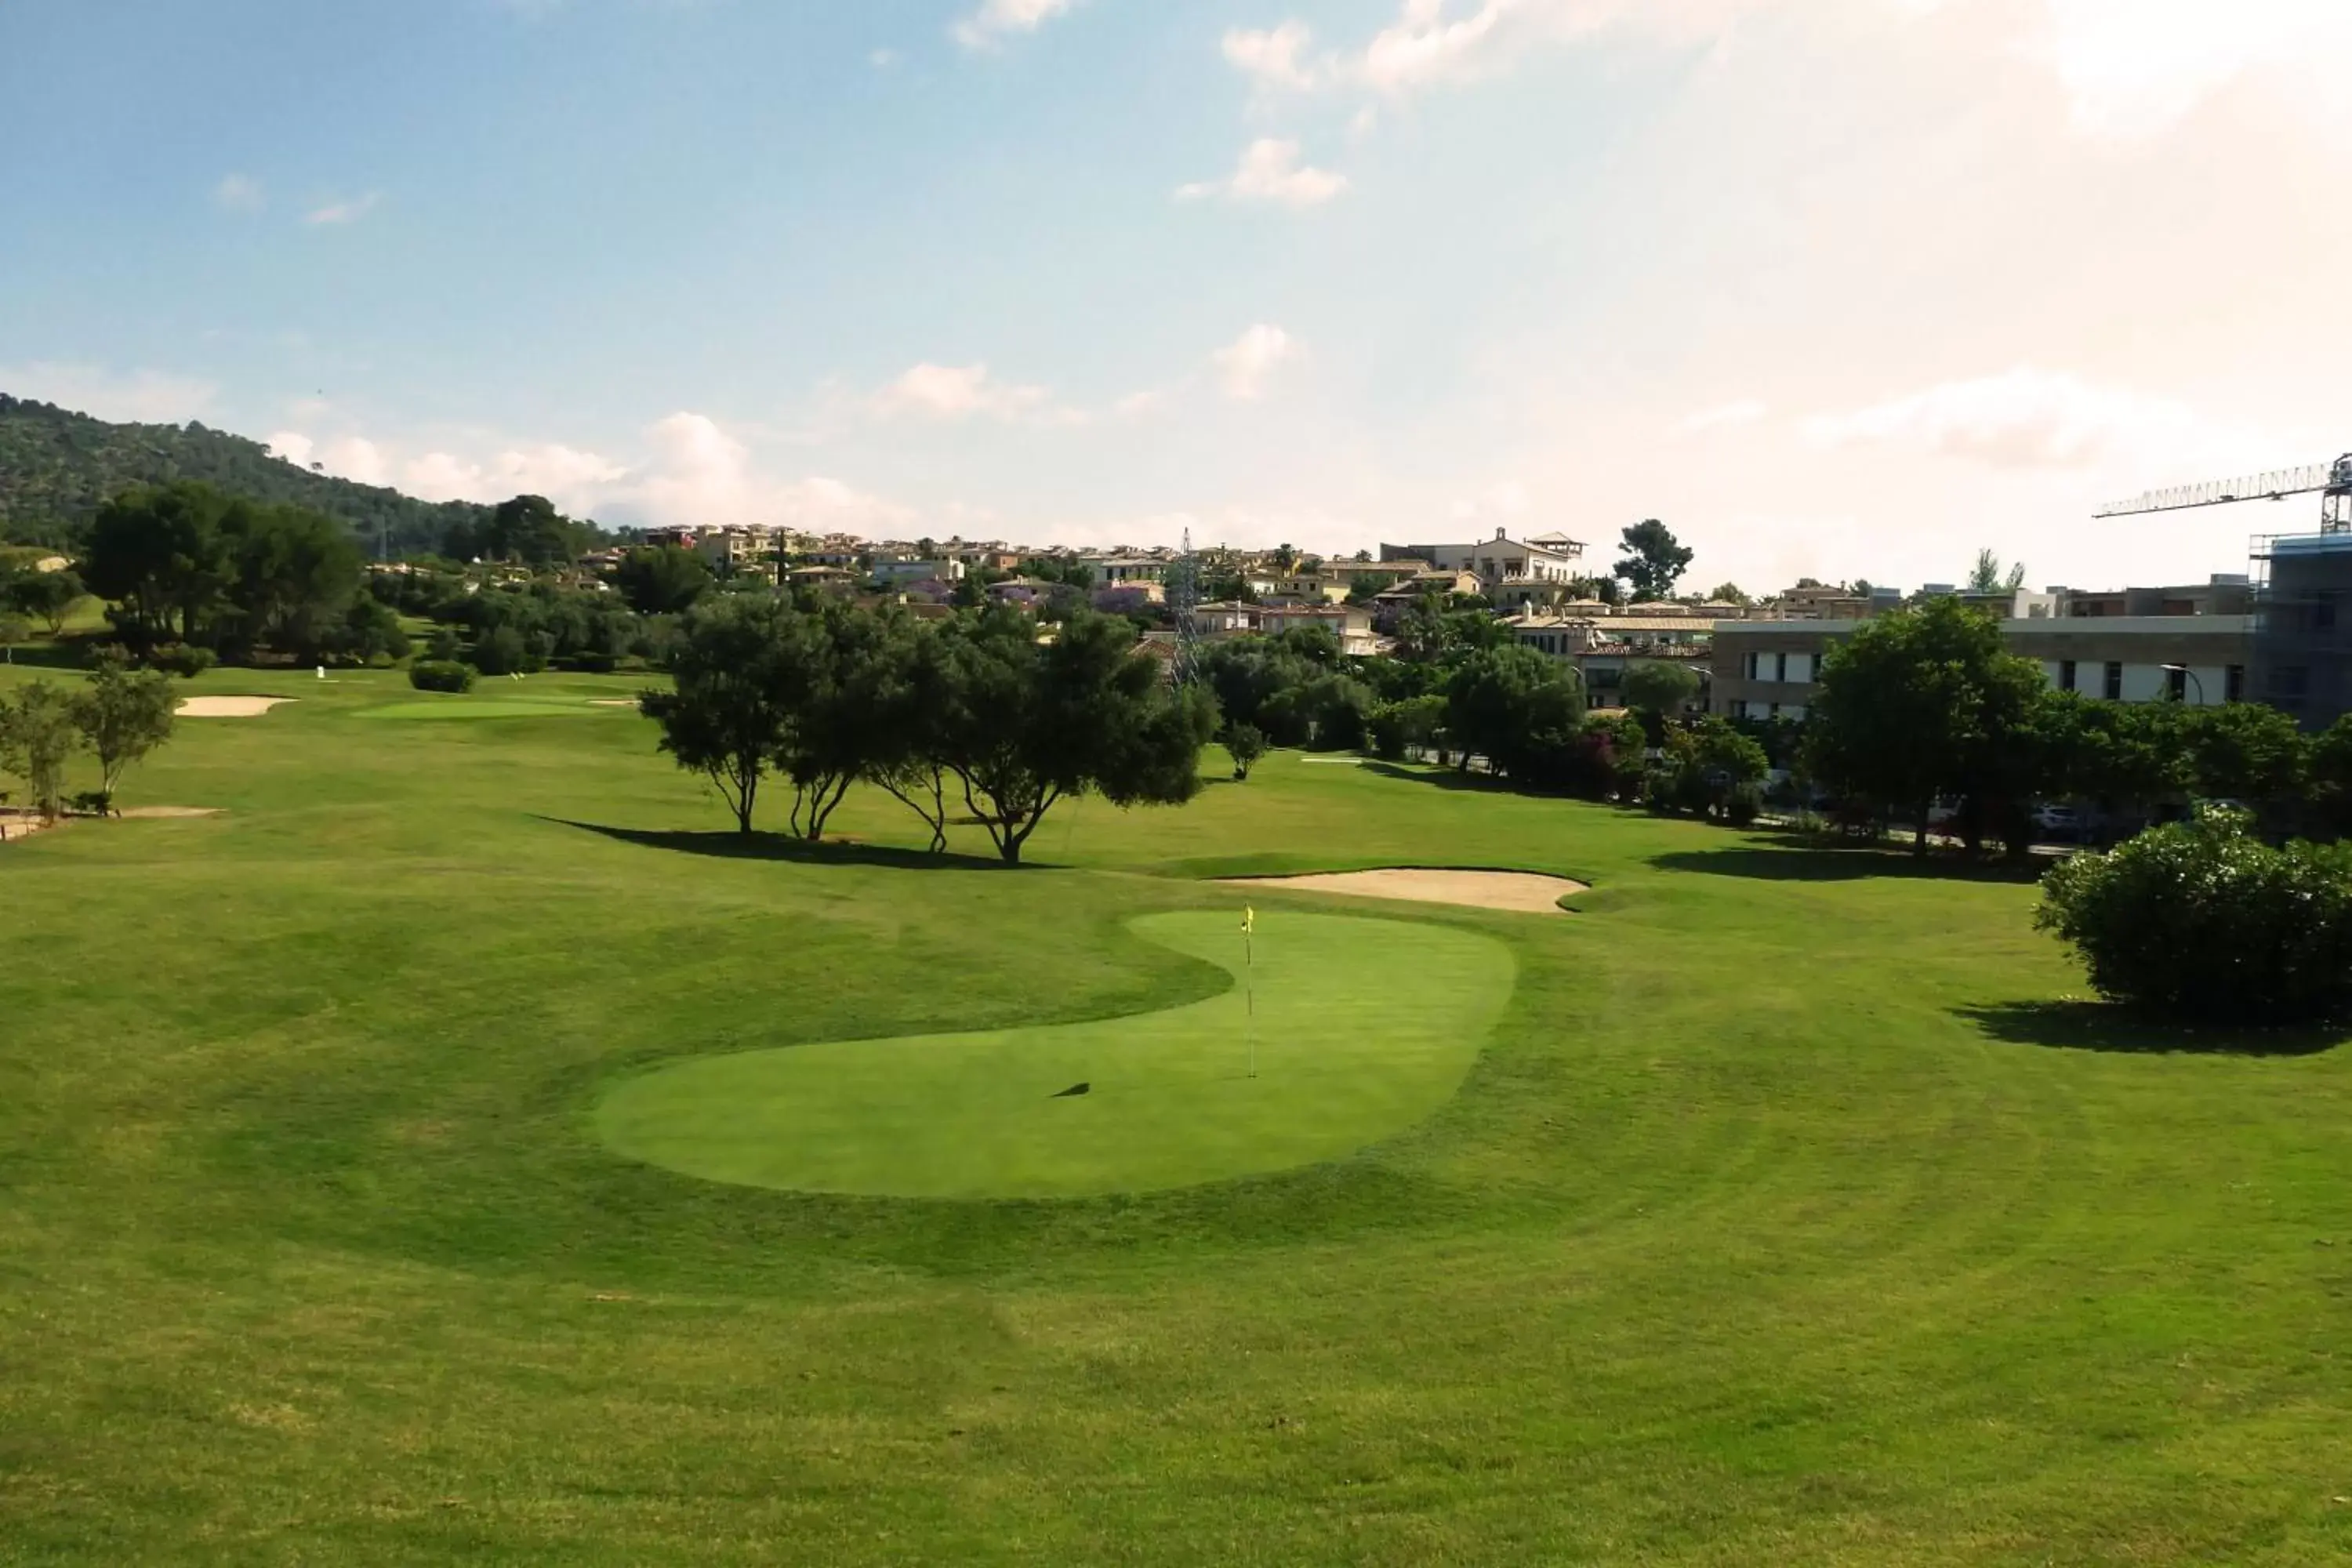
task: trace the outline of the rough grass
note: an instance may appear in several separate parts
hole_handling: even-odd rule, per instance
[[[220,818],[89,824],[0,848],[0,1560],[15,1562],[1056,1563],[2326,1563],[2351,1556],[2352,1052],[2098,1022],[2060,1005],[2081,978],[2028,924],[2030,886],[1958,879],[1422,775],[1273,760],[1181,812],[1058,814],[1019,873],[984,865],[972,829],[935,866],[903,808],[861,798],[843,812],[849,849],[739,841],[634,719],[399,725],[353,717],[405,691],[388,676],[310,686],[267,721],[194,725],[126,785],[125,804],[226,807]],[[1219,994],[1223,974],[1135,933],[1137,916],[1234,903],[1197,876],[1433,863],[1524,867],[1592,882],[1572,921],[1416,908],[1413,920],[1507,944],[1519,977],[1487,1049],[1433,1115],[1344,1159],[1227,1183],[1079,1200],[954,1202],[806,1194],[700,1181],[612,1154],[593,1124],[604,1092],[665,1063],[785,1044],[1075,1022],[1160,1010]],[[1324,1005],[1377,1032],[1390,980],[1332,978]],[[517,692],[555,703],[627,694],[633,682],[534,679]],[[1260,917],[1337,908],[1307,895],[1265,893]]]

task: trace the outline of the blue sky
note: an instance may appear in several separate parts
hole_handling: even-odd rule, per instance
[[[2036,582],[2143,580],[2242,568],[2245,534],[2305,520],[2242,510],[2125,525],[2086,516],[2109,493],[2334,456],[2352,437],[2328,333],[2350,220],[2315,193],[2345,188],[2352,143],[2311,60],[2352,45],[2352,8],[2318,0],[14,0],[0,8],[0,388],[121,417],[204,418],[337,471],[437,497],[539,489],[610,521],[743,521],[1097,543],[1172,537],[1335,549],[1501,526],[1594,540],[1657,514],[1699,549],[1698,574],[1764,589],[1802,574],[1912,582],[1956,576],[1979,544],[2027,561]]]

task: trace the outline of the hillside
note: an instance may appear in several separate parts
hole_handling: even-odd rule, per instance
[[[394,554],[436,549],[452,523],[478,521],[488,509],[465,502],[429,503],[385,488],[364,485],[315,472],[274,456],[259,442],[202,426],[113,424],[46,404],[0,394],[0,535],[53,542],[67,529],[87,522],[107,498],[131,485],[195,479],[257,500],[300,505],[346,521],[373,552],[386,544]]]

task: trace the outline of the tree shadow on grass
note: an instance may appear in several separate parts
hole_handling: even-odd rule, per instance
[[[764,831],[747,835],[730,831],[654,831],[544,816],[538,819],[635,846],[719,858],[782,861],[819,865],[884,867],[909,870],[1018,870],[998,858],[948,852],[934,854],[901,847],[843,842],[812,841]]]
[[[1960,881],[2029,884],[2038,881],[2049,866],[2042,862],[2016,865],[1996,862],[1971,862],[1937,854],[1921,859],[1903,851],[1879,847],[1825,847],[1808,846],[1752,846],[1696,851],[1677,851],[1653,857],[1649,863],[1658,869],[1776,881],[1841,881],[1882,879],[1920,879]]]
[[[2189,1054],[2249,1057],[2305,1057],[2332,1051],[2352,1036],[2344,1026],[2212,1027],[2185,1025],[2110,1003],[2065,1000],[1991,1005],[1957,1008],[1954,1014],[2000,1041],[2053,1048],[2141,1055]]]
[[[1498,793],[1528,794],[1532,792],[1515,790],[1506,782],[1489,774],[1461,772],[1450,766],[1409,765],[1366,757],[1360,761],[1363,770],[1384,776],[1424,784],[1445,789]]]
[[[8,649],[7,663],[21,668],[87,673],[92,664],[87,649],[76,644],[34,644],[16,646]]]

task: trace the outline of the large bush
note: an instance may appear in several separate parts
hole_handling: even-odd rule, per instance
[[[428,659],[417,661],[409,671],[412,687],[420,690],[458,693],[469,691],[475,684],[476,671],[463,663],[447,660]]]
[[[2300,841],[2276,849],[2255,838],[2244,813],[2210,808],[2192,821],[2150,830],[2109,854],[2077,856],[2047,874],[2036,924],[2074,945],[2085,960],[2093,984],[2104,996],[2201,1021],[2279,1023],[2312,1020],[2343,1012],[2352,1001],[2352,846],[2318,846]]]

